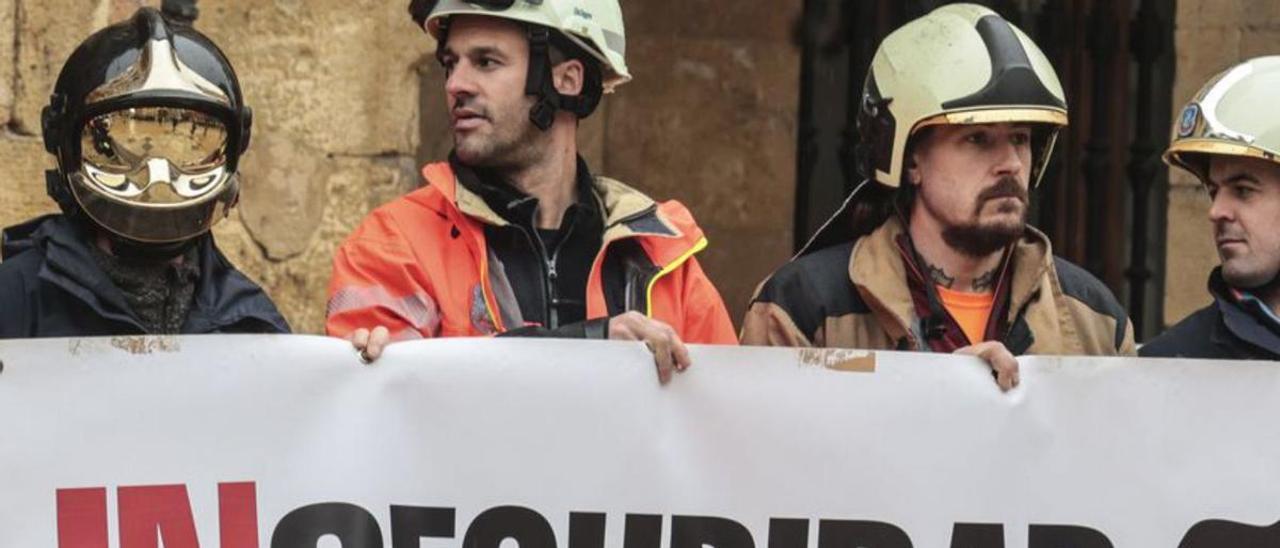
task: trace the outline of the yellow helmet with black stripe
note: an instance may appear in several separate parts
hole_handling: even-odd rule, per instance
[[[1039,182],[1050,156],[1059,130],[1067,125],[1067,106],[1063,90],[1049,59],[1022,31],[986,7],[970,4],[948,4],[896,30],[883,40],[873,59],[859,104],[858,129],[860,140],[856,161],[861,176],[892,188],[900,185],[906,151],[911,136],[927,126],[946,124],[1032,123],[1038,131],[1033,132],[1034,162],[1031,175],[1032,184]]]

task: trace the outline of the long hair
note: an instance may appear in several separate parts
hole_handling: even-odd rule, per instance
[[[904,181],[896,188],[874,183],[866,184],[857,198],[851,205],[848,224],[852,240],[868,235],[895,215],[908,215],[914,202],[916,191],[914,186]]]
[[[798,253],[797,257],[828,247],[856,240],[870,234],[895,215],[902,217],[904,222],[913,207],[916,196],[916,190],[904,169],[899,184],[896,188],[880,184],[867,174],[863,174],[865,178],[857,185],[834,215],[825,222]],[[924,127],[910,138],[905,149],[904,161],[909,161],[919,141],[929,134],[930,127]]]

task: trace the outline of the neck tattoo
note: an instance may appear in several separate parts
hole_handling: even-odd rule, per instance
[[[970,291],[976,293],[982,293],[993,291],[998,280],[999,268],[995,268],[973,279],[971,286]],[[954,289],[956,285],[956,276],[949,275],[940,267],[925,262],[924,266],[928,275],[935,284],[947,289]]]
[[[974,292],[984,292],[993,291],[997,282],[999,268],[996,268],[974,279],[972,283],[972,288]]]
[[[924,266],[928,274],[935,284],[951,290],[955,283],[955,277],[947,275],[947,273],[941,268],[931,264],[926,263]]]

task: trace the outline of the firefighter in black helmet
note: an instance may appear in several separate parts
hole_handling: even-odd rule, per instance
[[[288,325],[262,290],[232,267],[214,245],[209,228],[226,216],[238,199],[237,165],[249,142],[251,118],[232,67],[219,48],[189,25],[171,21],[154,8],[141,8],[129,19],[93,34],[76,49],[64,65],[43,115],[44,144],[56,159],[57,169],[46,173],[47,192],[63,211],[4,230],[0,279],[0,338],[26,337],[227,332],[288,332]]]

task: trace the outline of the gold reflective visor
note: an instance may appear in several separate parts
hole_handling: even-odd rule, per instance
[[[81,130],[81,171],[93,184],[97,192],[118,200],[151,205],[177,204],[200,199],[217,188],[226,178],[228,129],[220,119],[198,111],[168,107],[139,107],[110,112],[90,119]]]
[[[224,163],[228,133],[226,126],[218,119],[198,111],[164,107],[140,107],[111,112],[95,117],[86,123],[82,131],[81,150],[83,160],[102,170],[117,172],[133,171],[150,159],[165,159],[181,171],[190,173],[209,170]]]

